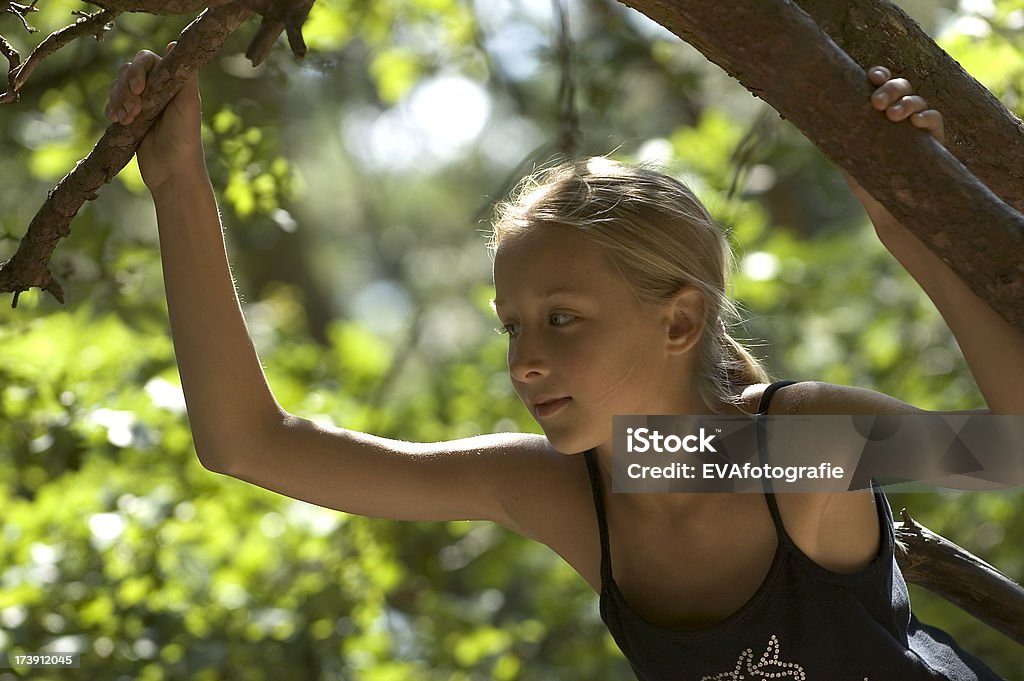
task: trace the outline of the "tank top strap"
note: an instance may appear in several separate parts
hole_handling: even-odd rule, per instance
[[[602,597],[606,593],[610,586],[612,577],[609,535],[603,501],[600,476],[595,457],[595,452],[591,449],[584,454],[591,486],[595,510],[598,523],[601,547],[600,569],[601,573],[601,587]]]
[[[768,414],[769,405],[772,397],[778,389],[799,382],[791,380],[775,381],[765,389],[760,399],[757,411],[757,440],[759,463],[764,464],[769,463],[769,456],[767,442],[767,426],[765,418]],[[767,476],[762,479],[762,484],[768,506],[780,540],[788,546],[795,546],[785,529],[770,480]]]

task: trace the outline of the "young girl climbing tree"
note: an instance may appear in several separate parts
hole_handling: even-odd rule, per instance
[[[410,520],[489,519],[552,548],[600,594],[600,614],[640,680],[653,681],[773,678],[851,680],[998,679],[994,673],[940,631],[923,625],[910,612],[905,582],[894,563],[892,513],[882,490],[828,494],[611,494],[612,416],[627,414],[918,414],[920,409],[872,390],[811,382],[770,382],[765,370],[726,332],[734,308],[725,293],[729,246],[691,190],[668,176],[601,157],[569,162],[531,177],[498,212],[493,231],[495,310],[508,338],[508,370],[515,391],[544,431],[544,436],[502,433],[440,443],[409,443],[318,425],[282,410],[269,388],[245,325],[234,288],[200,139],[200,99],[194,80],[175,97],[138,149],[140,168],[156,205],[172,333],[196,449],[205,467],[325,507],[374,517]],[[933,299],[955,334],[992,414],[1024,414],[1024,337],[971,293],[945,265],[866,194],[854,186],[884,243]],[[942,139],[942,116],[912,92],[910,83],[877,66],[868,72],[880,125],[905,121]],[[161,58],[144,50],[117,76],[106,111],[111,120],[128,125],[140,111],[148,74]]]

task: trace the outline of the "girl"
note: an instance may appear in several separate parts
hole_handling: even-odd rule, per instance
[[[318,425],[283,411],[270,391],[246,328],[234,289],[200,139],[200,100],[194,80],[178,94],[138,148],[140,167],[156,206],[172,333],[197,453],[204,466],[292,497],[350,513],[405,520],[488,519],[553,548],[600,594],[601,615],[642,681],[774,678],[849,680],[998,679],[986,666],[910,614],[905,583],[893,561],[892,513],[882,492],[829,494],[609,494],[613,414],[914,414],[919,409],[877,392],[813,382],[769,384],[763,369],[724,329],[732,307],[724,292],[728,249],[723,235],[687,187],[664,175],[600,158],[562,165],[531,181],[499,211],[494,230],[495,309],[509,337],[508,366],[513,386],[546,435],[496,434],[443,443],[408,443]],[[856,186],[884,243],[929,292],[955,333],[992,412],[1024,414],[1024,337],[973,295],[946,266]],[[871,104],[893,122],[906,120],[942,139],[942,117],[885,68],[873,68]],[[109,119],[128,125],[141,109],[148,74],[161,58],[145,50],[117,75],[107,109]]]

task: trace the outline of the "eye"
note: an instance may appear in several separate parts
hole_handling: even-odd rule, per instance
[[[495,329],[496,332],[502,334],[507,335],[511,338],[517,336],[519,331],[517,324],[511,323],[505,323],[502,327]]]
[[[548,320],[552,326],[563,326],[576,319],[575,315],[565,312],[554,312],[549,315]]]

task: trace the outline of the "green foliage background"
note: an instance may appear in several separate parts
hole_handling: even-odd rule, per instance
[[[595,680],[632,678],[598,618],[595,594],[552,552],[486,523],[413,524],[378,521],[313,507],[202,469],[192,448],[166,324],[153,213],[136,168],[130,167],[78,216],[54,260],[70,298],[64,308],[34,293],[23,295],[18,310],[0,309],[0,651],[81,650],[81,670],[31,672],[39,679],[453,679]],[[204,74],[204,135],[249,323],[275,392],[287,410],[335,424],[413,440],[439,440],[498,430],[537,430],[510,390],[504,367],[504,340],[491,332],[489,267],[483,234],[490,205],[523,169],[548,160],[559,134],[558,72],[550,5],[540,2],[318,0],[305,31],[312,54],[299,64],[282,49],[254,73],[241,58],[250,28]],[[585,153],[610,153],[629,159],[662,158],[694,184],[732,235],[739,259],[734,291],[750,314],[745,334],[776,375],[869,386],[932,409],[976,408],[982,403],[951,336],[930,304],[880,246],[835,170],[795,131],[696,53],[612,1],[569,2]],[[86,153],[102,130],[106,89],[117,66],[140,48],[162,46],[187,20],[127,14],[101,44],[83,40],[46,62],[16,103],[0,110],[0,258],[8,258],[49,187]],[[967,69],[1017,111],[1022,112],[1024,1],[922,3],[906,5]],[[891,503],[1013,575],[1024,576],[1024,526],[1020,490],[980,493],[891,495]],[[920,618],[945,628],[1007,678],[1024,678],[1022,648],[916,588],[911,595]],[[418,116],[438,103],[439,92],[463,92],[484,111],[486,123],[473,138],[431,144]],[[44,33],[67,23],[79,3],[53,0],[30,18]],[[0,27],[24,54],[34,42],[3,15]],[[469,101],[455,97],[445,103],[457,114]],[[0,681],[26,676],[24,671],[0,670]],[[429,86],[454,82],[463,89],[431,91]]]

